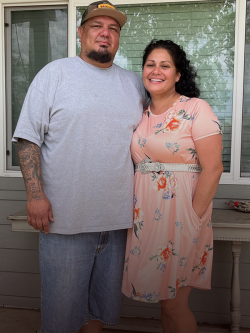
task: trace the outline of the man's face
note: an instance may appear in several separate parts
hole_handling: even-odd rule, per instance
[[[114,19],[110,17],[106,16],[100,16],[89,19],[82,26],[78,28],[78,32],[81,42],[81,58],[85,61],[100,67],[106,67],[111,65],[116,53],[119,46],[120,28],[118,22]]]

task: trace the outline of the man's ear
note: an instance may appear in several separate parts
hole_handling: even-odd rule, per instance
[[[78,27],[78,29],[79,40],[81,43],[81,39],[83,31],[83,26],[82,26]]]

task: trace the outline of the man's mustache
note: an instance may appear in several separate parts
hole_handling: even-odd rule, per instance
[[[104,42],[109,44],[110,46],[110,43],[109,38],[103,38],[95,40],[98,42]],[[106,47],[108,46],[102,45]]]

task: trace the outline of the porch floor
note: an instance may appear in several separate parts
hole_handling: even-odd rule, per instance
[[[38,310],[22,309],[18,308],[0,307],[0,333],[35,333],[40,326],[40,311]],[[119,325],[112,327],[105,326],[103,333],[139,333],[137,332],[146,333],[162,333],[160,321],[152,319],[128,318],[123,317],[120,321]],[[202,325],[198,325],[198,333],[230,333],[229,326]],[[241,328],[240,333],[250,333],[250,328]]]

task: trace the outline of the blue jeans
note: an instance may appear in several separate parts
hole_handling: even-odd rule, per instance
[[[123,297],[121,291],[126,242],[127,230],[123,229],[113,231],[75,234],[75,235],[45,234],[40,232],[39,242],[40,258],[40,266],[42,286],[41,299],[41,314],[42,318],[41,333],[70,333],[77,332],[83,325],[87,324],[89,319],[95,320],[99,320],[108,325],[116,325],[119,321]]]

